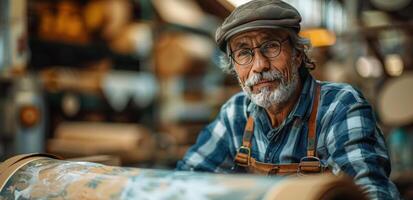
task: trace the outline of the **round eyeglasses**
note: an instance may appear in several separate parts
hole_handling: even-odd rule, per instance
[[[288,40],[288,37],[282,41],[274,40],[267,41],[258,46],[251,48],[244,48],[238,49],[234,51],[230,54],[230,56],[237,64],[242,65],[246,65],[250,64],[253,60],[255,54],[254,49],[259,48],[260,51],[262,55],[263,55],[267,58],[274,58],[278,56],[280,54],[281,50],[282,43]]]

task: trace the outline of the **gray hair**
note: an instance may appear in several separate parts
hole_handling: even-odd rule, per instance
[[[311,48],[311,43],[309,39],[303,38],[294,32],[289,30],[284,30],[288,33],[290,42],[294,48],[293,49],[298,52],[302,55],[302,62],[301,66],[307,68],[308,70],[312,70],[315,69],[315,64],[311,59],[309,55]],[[230,56],[230,47],[228,42],[227,41],[226,48],[226,52],[225,56],[224,54],[220,56],[220,68],[226,73],[235,75],[236,73],[233,66],[233,61]]]

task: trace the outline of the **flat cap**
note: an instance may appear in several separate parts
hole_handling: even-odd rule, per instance
[[[239,33],[262,28],[288,28],[293,30],[298,33],[300,30],[301,17],[298,11],[292,6],[280,0],[253,0],[236,8],[225,20],[216,32],[215,39],[217,44],[222,51],[226,51],[226,43],[229,38]]]

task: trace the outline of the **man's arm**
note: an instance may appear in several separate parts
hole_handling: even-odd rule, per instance
[[[222,171],[220,167],[228,156],[228,145],[225,136],[226,132],[227,132],[225,127],[220,121],[220,119],[216,119],[213,123],[209,124],[206,128],[203,129],[198,137],[196,144],[191,147],[186,154],[183,159],[177,163],[177,170],[184,170],[207,171],[211,172]]]
[[[330,156],[328,160],[329,164],[333,166],[333,172],[336,173],[342,171],[354,178],[355,182],[363,188],[371,199],[398,199],[399,195],[395,186],[388,178],[391,170],[390,163],[383,135],[376,123],[371,106],[366,102],[358,102],[348,105],[340,106],[339,110],[335,112],[328,130],[326,141],[328,152]]]
[[[235,146],[238,140],[241,140],[242,134],[238,138],[234,136],[234,131],[240,131],[238,125],[244,123],[245,125],[244,113],[245,95],[236,95],[223,105],[219,114],[216,119],[200,132],[196,144],[190,148],[182,160],[177,163],[177,170],[193,170],[198,171],[221,172],[229,172],[231,167],[233,166],[233,158],[235,154]]]

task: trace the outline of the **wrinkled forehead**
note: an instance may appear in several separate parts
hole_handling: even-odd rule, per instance
[[[288,35],[287,31],[283,30],[265,29],[259,29],[257,30],[253,30],[245,32],[240,33],[234,36],[229,39],[229,42],[231,49],[246,45],[252,45],[253,41],[255,41],[261,43],[264,41],[271,40],[280,40],[285,39]]]

